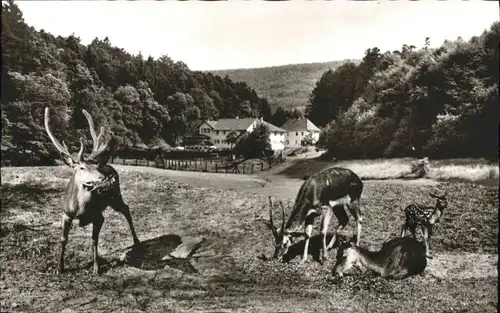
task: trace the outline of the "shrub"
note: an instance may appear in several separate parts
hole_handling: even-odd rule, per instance
[[[308,134],[308,135],[304,137],[301,141],[301,146],[312,146],[313,144],[313,138],[311,134]]]
[[[419,159],[412,162],[410,166],[411,174],[415,176],[417,178],[421,178],[425,176],[429,173],[430,169],[430,166],[429,161],[427,157],[422,158],[424,159]]]

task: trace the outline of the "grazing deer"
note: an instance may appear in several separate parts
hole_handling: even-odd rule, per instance
[[[434,207],[417,204],[411,204],[404,208],[405,217],[405,221],[401,228],[401,237],[406,236],[406,229],[410,230],[414,238],[416,238],[416,231],[417,227],[420,227],[422,232],[425,244],[426,254],[428,258],[432,259],[430,251],[430,241],[434,224],[438,223],[448,205],[446,197],[447,193],[439,196],[432,193],[429,193],[432,198],[436,199],[436,203]]]
[[[83,138],[80,138],[80,149],[76,155],[71,155],[64,141],[60,143],[53,135],[49,127],[49,107],[45,108],[44,124],[48,135],[54,145],[60,153],[64,163],[73,169],[73,173],[65,191],[62,220],[62,231],[61,246],[58,271],[60,275],[64,270],[64,253],[73,219],[79,220],[79,226],[82,227],[92,223],[93,227],[92,233],[94,265],[93,269],[95,274],[99,273],[98,254],[98,238],[104,219],[102,212],[109,206],[124,215],[129,225],[135,246],[140,244],[134,228],[129,208],[124,202],[121,193],[118,174],[114,168],[107,164],[110,156],[103,154],[110,140],[103,140],[104,127],[101,127],[99,135],[96,136],[93,120],[88,111],[82,110],[89,124],[90,131],[93,141],[93,149],[90,155],[84,159],[83,154],[84,147]]]
[[[427,260],[425,254],[425,249],[422,243],[411,237],[396,237],[384,243],[380,250],[374,252],[354,244],[356,240],[354,237],[350,241],[340,240],[340,245],[337,251],[336,262],[333,270],[334,276],[342,277],[345,272],[354,266],[363,272],[370,270],[383,277],[399,279],[418,274],[422,274],[427,265]]]
[[[272,217],[272,203],[270,197],[270,221],[268,226],[272,231],[275,241],[275,250],[274,257],[282,261],[283,257],[287,252],[292,243],[293,237],[305,235],[305,244],[301,264],[307,261],[309,244],[315,217],[322,215],[321,228],[321,233],[323,237],[323,250],[322,261],[328,259],[328,250],[332,248],[336,238],[336,234],[348,224],[349,218],[346,212],[347,209],[355,219],[357,223],[357,237],[359,242],[361,231],[362,215],[359,206],[359,201],[363,187],[361,179],[349,169],[334,167],[322,171],[307,178],[301,187],[296,198],[292,211],[288,219],[285,224],[285,212],[281,202],[282,214],[282,225],[279,231],[274,225]],[[328,229],[332,214],[335,214],[339,222],[337,230],[327,246],[326,242]],[[305,223],[305,231],[301,232],[297,230]]]

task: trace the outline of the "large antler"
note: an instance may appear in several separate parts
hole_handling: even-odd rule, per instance
[[[47,133],[52,142],[59,152],[74,161],[79,161],[83,152],[84,147],[83,142],[83,138],[80,138],[80,149],[77,155],[77,159],[75,160],[72,156],[67,146],[63,140],[62,144],[55,138],[50,129],[49,124],[49,107],[45,107],[44,118],[44,125]]]
[[[269,218],[269,222],[268,226],[271,230],[275,238],[278,238],[279,235],[276,228],[275,227],[273,222],[272,211],[273,205],[270,195],[269,197],[269,213],[270,217]]]
[[[106,149],[109,142],[108,140],[101,144],[101,138],[103,137],[104,131],[104,127],[100,127],[100,132],[98,136],[96,134],[94,123],[92,118],[90,114],[84,109],[82,109],[82,111],[86,118],[89,124],[89,125],[91,136],[93,140],[93,149],[89,157],[91,159],[95,159]]]
[[[279,201],[279,204],[281,208],[282,212],[282,223],[280,231],[283,233],[283,232],[285,228],[285,214],[284,205],[282,201]]]

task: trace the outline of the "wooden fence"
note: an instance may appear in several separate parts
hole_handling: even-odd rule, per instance
[[[285,161],[285,158],[276,158],[268,160],[253,160],[228,162],[219,160],[177,160],[158,158],[154,161],[151,161],[145,158],[143,159],[134,159],[112,158],[109,163],[116,164],[142,166],[148,166],[165,169],[185,171],[191,171],[219,173],[252,174],[269,170],[274,166]]]

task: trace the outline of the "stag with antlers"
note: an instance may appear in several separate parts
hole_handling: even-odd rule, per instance
[[[416,230],[419,226],[422,232],[425,245],[426,254],[427,258],[433,259],[430,252],[430,241],[432,234],[433,226],[438,223],[448,205],[447,198],[446,199],[447,193],[446,192],[442,195],[437,195],[433,193],[428,193],[432,198],[436,199],[435,207],[413,203],[404,208],[405,221],[401,227],[401,237],[406,236],[406,229],[410,230],[414,238],[416,238]]]
[[[61,246],[58,270],[59,274],[64,271],[64,255],[70,229],[74,219],[79,220],[79,226],[82,227],[92,223],[93,256],[94,260],[93,269],[95,274],[99,274],[98,253],[98,237],[104,221],[103,212],[108,206],[124,215],[128,223],[135,245],[141,244],[135,231],[128,205],[124,202],[121,193],[118,174],[114,168],[107,164],[110,155],[104,153],[110,140],[104,138],[104,127],[101,127],[99,135],[96,135],[93,119],[87,111],[82,110],[88,122],[93,143],[93,149],[90,155],[86,157],[83,156],[84,147],[83,138],[80,138],[80,149],[76,155],[72,155],[64,142],[60,143],[53,135],[49,127],[49,107],[45,108],[44,125],[50,139],[59,152],[65,164],[73,168],[73,173],[65,191],[62,220],[62,231]]]
[[[275,228],[272,216],[272,201],[270,197],[270,220],[268,225],[274,235],[275,249],[274,257],[281,261],[291,245],[294,237],[305,235],[305,244],[301,263],[307,262],[309,242],[312,234],[314,219],[318,216],[322,216],[321,224],[322,244],[322,261],[328,260],[328,250],[332,248],[336,240],[336,234],[348,224],[349,218],[346,211],[350,212],[357,222],[357,245],[360,239],[362,215],[359,206],[359,201],[363,188],[363,184],[360,178],[349,169],[334,167],[322,171],[307,178],[300,188],[291,213],[285,223],[285,211],[282,203],[280,202],[282,213],[282,224],[280,229]],[[327,246],[327,234],[331,218],[334,213],[340,224]],[[304,223],[305,231],[298,230]]]

